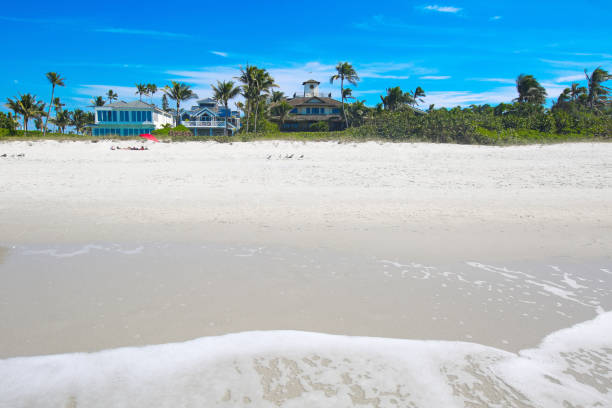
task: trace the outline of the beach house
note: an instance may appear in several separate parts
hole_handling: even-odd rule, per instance
[[[279,116],[272,116],[271,121],[279,124],[280,130],[285,131],[302,131],[309,130],[311,125],[318,122],[324,122],[328,124],[330,130],[342,130],[344,122],[341,115],[342,103],[332,98],[330,93],[327,97],[320,95],[319,90],[320,82],[311,79],[302,83],[303,87],[303,93],[296,94],[291,98],[287,99],[287,103],[293,107],[289,114],[281,125]]]
[[[181,125],[186,126],[196,136],[214,136],[223,135],[227,119],[227,126],[229,133],[233,135],[240,127],[240,113],[224,107],[218,104],[214,99],[207,98],[196,101],[197,105],[192,106],[190,110],[181,113]]]
[[[102,106],[95,107],[95,120],[94,124],[88,126],[92,129],[92,136],[136,136],[149,133],[156,129],[161,128],[164,124],[173,125],[174,120],[171,114],[162,110],[154,105],[139,101],[127,102],[119,101]]]

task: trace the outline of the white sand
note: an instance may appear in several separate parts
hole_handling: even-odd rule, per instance
[[[277,243],[314,247],[366,250],[382,255],[410,255],[414,260],[519,259],[560,256],[589,257],[612,254],[612,144],[567,144],[546,146],[498,147],[416,144],[262,142],[225,144],[203,143],[149,144],[151,151],[110,151],[111,142],[12,142],[0,144],[0,153],[10,155],[0,160],[0,244],[53,242],[222,241],[263,244]],[[9,157],[24,152],[25,158]],[[293,153],[293,159],[282,158]]]

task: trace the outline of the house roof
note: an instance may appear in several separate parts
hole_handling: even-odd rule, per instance
[[[164,111],[155,105],[153,104],[149,104],[142,101],[139,100],[135,101],[129,101],[131,102],[120,101],[104,105],[100,107],[95,108],[138,108],[153,109],[159,113],[170,115],[170,114]]]
[[[326,106],[341,107],[342,103],[334,99],[328,97],[316,96],[311,96],[307,97],[298,97],[287,100],[287,103],[294,107],[301,106]],[[322,102],[308,102],[314,99],[318,99]]]
[[[317,85],[321,83],[320,82],[313,79],[310,79],[306,81],[301,84],[304,85],[310,83],[316,83]]]

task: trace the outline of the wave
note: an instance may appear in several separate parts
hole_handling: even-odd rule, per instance
[[[265,407],[330,407],[363,405],[377,408],[388,407],[595,407],[612,406],[612,312],[606,312],[589,321],[551,334],[536,348],[513,353],[472,343],[352,337],[293,331],[247,332],[215,337],[208,337],[182,343],[110,350],[101,352],[15,358],[0,360],[0,407],[173,407],[233,406],[237,405]]]

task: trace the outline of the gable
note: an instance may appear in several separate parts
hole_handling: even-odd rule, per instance
[[[206,115],[216,117],[217,115],[217,113],[213,111],[208,108],[203,108],[199,110],[194,114],[192,115],[195,117]]]
[[[314,97],[305,102],[307,103],[320,104],[324,104],[325,102],[318,98]]]

